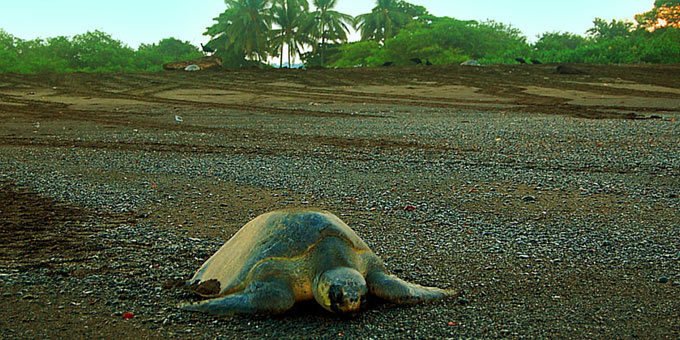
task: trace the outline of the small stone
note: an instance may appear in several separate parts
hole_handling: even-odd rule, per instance
[[[522,198],[523,201],[528,203],[537,201],[535,196],[527,195]]]
[[[663,276],[658,279],[658,282],[664,284],[669,282],[670,281],[668,277],[664,276]]]

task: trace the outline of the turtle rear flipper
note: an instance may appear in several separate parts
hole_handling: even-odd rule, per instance
[[[407,282],[392,275],[379,271],[375,271],[367,275],[366,280],[370,293],[386,301],[398,304],[415,304],[425,302],[456,295],[456,292],[433,287],[427,287]]]
[[[252,283],[242,292],[237,293],[196,303],[180,305],[183,310],[202,312],[215,315],[250,314],[266,313],[273,314],[281,314],[292,308],[295,302],[294,294],[289,285],[282,281],[256,281]]]

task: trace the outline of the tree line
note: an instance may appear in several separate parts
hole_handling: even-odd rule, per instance
[[[176,60],[193,59],[203,55],[193,44],[173,38],[168,38],[154,44],[142,44],[136,51],[108,34],[100,31],[93,31],[78,35],[71,38],[62,36],[44,39],[25,40],[19,39],[0,29],[0,72],[23,73],[75,72],[150,72],[162,70],[162,64]]]
[[[483,64],[514,63],[517,57],[547,62],[600,63],[680,63],[680,0],[656,0],[652,10],[637,15],[634,22],[618,20],[607,21],[597,18],[585,36],[562,32],[545,32],[533,43],[528,43],[522,32],[511,26],[491,21],[481,22],[434,16],[423,7],[400,0],[378,0],[371,12],[354,17],[335,10],[338,0],[268,0],[224,0],[228,8],[217,17],[204,34],[210,39],[206,45],[222,59],[225,67],[265,66],[271,58],[278,58],[280,66],[302,62],[308,67],[369,67],[387,64],[408,65],[416,57],[437,64],[452,64],[474,59]],[[0,72],[34,73],[43,72],[132,72],[161,70],[162,63],[199,58],[203,55],[199,49],[188,42],[169,37],[154,44],[144,44],[135,50],[101,31],[89,32],[69,38],[63,36],[45,39],[22,40],[0,29]],[[357,42],[348,42],[351,30],[357,30],[362,38]]]

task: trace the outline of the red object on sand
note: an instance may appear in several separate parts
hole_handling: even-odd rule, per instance
[[[128,320],[134,318],[134,313],[130,312],[126,312],[122,314],[122,318],[125,320]]]

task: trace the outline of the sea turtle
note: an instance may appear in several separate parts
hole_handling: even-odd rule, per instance
[[[313,210],[281,210],[260,215],[245,225],[212,256],[207,260],[187,283],[193,292],[210,299],[195,303],[182,305],[182,309],[220,315],[240,313],[282,313],[290,309],[295,302],[316,300],[326,310],[341,314],[358,312],[369,294],[393,303],[402,304],[413,304],[437,299],[453,295],[453,291],[409,283],[389,274],[381,260],[351,228],[330,212]]]

